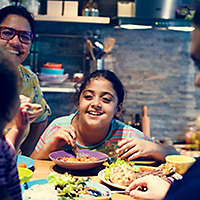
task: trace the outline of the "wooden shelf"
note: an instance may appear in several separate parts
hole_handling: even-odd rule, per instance
[[[49,21],[64,22],[68,22],[85,23],[94,23],[105,24],[109,24],[110,22],[110,18],[108,17],[102,17],[82,16],[73,17],[59,16],[52,16],[42,15],[38,15],[34,17],[36,19],[34,20],[41,21]]]

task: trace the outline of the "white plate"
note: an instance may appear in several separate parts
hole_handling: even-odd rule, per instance
[[[86,183],[86,187],[89,187],[97,189],[95,190],[99,192],[100,192],[102,196],[108,196],[106,197],[111,198],[111,190],[107,187],[99,183],[94,182],[90,181],[89,181],[87,182]],[[22,193],[27,189],[32,187],[34,185],[41,185],[49,183],[47,179],[39,179],[37,180],[32,181],[25,183],[27,184],[21,184]],[[91,194],[85,195],[85,194],[81,196],[83,198],[94,197],[93,194]],[[27,198],[23,198],[23,200],[28,200]]]
[[[105,172],[106,171],[102,170],[98,173],[98,176],[100,180],[108,185],[112,186],[113,187],[125,190],[128,188],[125,186],[120,185],[116,184],[113,183],[108,180],[105,179]]]
[[[115,184],[110,181],[105,179],[105,170],[106,169],[102,170],[98,173],[98,176],[100,180],[108,185],[109,185],[116,188],[126,190],[128,187],[117,184]],[[173,180],[177,180],[182,179],[182,176],[180,174],[176,173],[172,175],[170,180],[173,181]],[[138,167],[153,169],[158,169],[157,167],[141,166],[136,166]]]

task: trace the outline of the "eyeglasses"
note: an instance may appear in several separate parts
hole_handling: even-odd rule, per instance
[[[25,31],[15,30],[15,29],[3,26],[0,26],[0,38],[4,40],[8,40],[7,41],[11,40],[17,35],[19,39],[20,42],[26,44],[30,44],[32,42],[33,38],[33,33],[29,32],[30,31]]]

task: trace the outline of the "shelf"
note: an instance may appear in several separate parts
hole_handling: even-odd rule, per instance
[[[76,91],[74,86],[75,84],[74,82],[68,81],[61,83],[53,83],[40,81],[40,85],[42,92],[49,92],[64,93],[75,93]]]
[[[53,87],[41,87],[42,92],[49,92],[64,93],[74,93],[77,91],[75,89],[71,88],[67,88]]]
[[[103,17],[81,16],[74,17],[58,16],[52,16],[42,15],[38,15],[34,17],[36,21],[49,21],[64,22],[68,22],[85,23],[92,23],[105,24],[109,24],[110,22],[110,18],[108,17]]]

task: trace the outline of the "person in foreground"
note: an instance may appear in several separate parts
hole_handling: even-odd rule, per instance
[[[37,76],[32,71],[27,69],[21,64],[27,57],[30,51],[30,49],[34,36],[34,20],[32,16],[24,7],[18,6],[8,6],[0,9],[0,46],[4,46],[9,51],[15,62],[15,66],[20,72],[21,83],[20,92],[21,96],[20,98],[23,103],[29,104],[29,110],[28,114],[30,119],[31,124],[27,129],[23,139],[21,142],[23,144],[13,144],[13,145],[21,148],[23,154],[30,155],[34,149],[36,145],[41,134],[46,127],[48,119],[48,115],[50,114],[50,110],[42,94]],[[11,140],[9,141],[16,141],[13,138],[13,134],[5,136]],[[7,126],[7,129],[11,128],[12,130],[12,126]],[[10,123],[12,125],[15,123]]]
[[[16,164],[15,150],[7,141],[3,133],[3,131],[7,123],[11,121],[15,116],[17,112],[16,120],[23,120],[23,123],[18,123],[23,125],[22,127],[18,126],[15,131],[19,131],[21,133],[18,136],[24,133],[23,129],[28,125],[28,117],[26,111],[23,110],[22,107],[20,109],[19,88],[19,73],[12,60],[9,59],[9,53],[4,49],[0,47],[0,89],[3,95],[0,99],[0,199],[8,199],[15,200],[13,199],[22,200],[21,193],[20,183],[19,179]]]
[[[151,157],[157,160],[163,161],[164,157],[168,154],[176,153],[176,150],[170,146],[166,146],[152,142],[151,139],[138,130],[117,120],[121,111],[124,98],[124,88],[121,82],[115,74],[108,70],[96,70],[87,77],[85,79],[82,83],[77,94],[77,112],[73,114],[55,119],[46,129],[40,139],[31,157],[38,159],[48,159],[49,153],[64,148],[77,146],[83,149],[97,149],[105,148],[105,146],[118,146],[117,153],[120,153],[122,158],[134,159],[141,156],[144,157]]]
[[[190,167],[181,180],[176,181],[171,185],[162,179],[158,177],[150,175],[141,178],[134,181],[129,187],[130,195],[137,199],[159,200],[163,199],[168,200],[195,200],[199,199],[200,177],[200,159],[197,158],[195,163]],[[198,87],[200,87],[200,5],[196,10],[193,20],[194,31],[191,33],[192,39],[191,47],[190,52],[191,56],[195,63],[198,68],[198,71],[194,83]],[[142,186],[147,188],[146,192],[139,191],[138,188]]]

